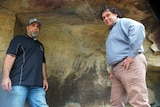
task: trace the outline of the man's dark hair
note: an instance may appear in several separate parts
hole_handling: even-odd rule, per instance
[[[101,19],[103,20],[102,16],[103,12],[106,12],[104,11],[108,10],[113,13],[118,15],[117,16],[117,17],[122,18],[123,16],[119,11],[117,8],[110,6],[104,6],[102,10],[101,11]]]

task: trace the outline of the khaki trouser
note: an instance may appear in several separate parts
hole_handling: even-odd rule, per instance
[[[145,56],[141,53],[136,56],[133,61],[130,65],[129,69],[127,71],[123,66],[123,61],[119,63],[114,67],[112,72],[113,76],[113,77],[111,80],[112,84],[111,89],[111,97],[110,101],[111,103],[111,107],[125,107],[125,105],[128,101],[132,107],[150,107],[150,105],[148,103],[148,93],[146,83],[146,70],[147,62]]]

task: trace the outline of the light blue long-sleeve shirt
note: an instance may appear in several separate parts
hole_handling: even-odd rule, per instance
[[[108,63],[112,66],[121,61],[128,56],[133,58],[140,52],[144,52],[143,46],[142,45],[145,38],[145,29],[144,25],[137,21],[127,18],[117,18],[117,19],[115,23],[110,30],[108,37],[106,41],[106,55]]]

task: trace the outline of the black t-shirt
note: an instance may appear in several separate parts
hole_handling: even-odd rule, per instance
[[[19,36],[15,36],[11,41],[9,47],[7,51],[7,54],[11,54],[16,56],[16,58],[10,73],[10,77],[12,82],[12,85],[16,85],[31,86],[43,86],[43,82],[42,67],[42,63],[45,63],[44,48],[42,44],[37,40],[35,40],[27,35],[17,35]]]

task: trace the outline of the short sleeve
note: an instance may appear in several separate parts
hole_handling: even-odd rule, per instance
[[[20,45],[19,39],[16,37],[14,37],[11,41],[9,45],[8,49],[6,53],[7,54],[17,55],[18,49],[18,48]]]

